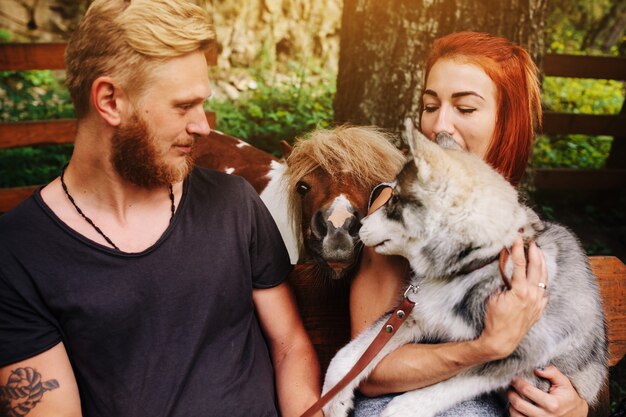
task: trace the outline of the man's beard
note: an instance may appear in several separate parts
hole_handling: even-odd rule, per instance
[[[126,125],[120,125],[116,130],[112,138],[112,147],[111,162],[119,175],[125,180],[143,188],[155,188],[176,183],[184,179],[189,173],[193,166],[192,152],[186,155],[184,163],[174,166],[166,165],[163,156],[159,155],[156,138],[151,134],[145,121],[134,113]]]

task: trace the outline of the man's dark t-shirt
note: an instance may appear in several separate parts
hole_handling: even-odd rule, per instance
[[[196,168],[185,182],[183,196],[172,223],[156,244],[141,253],[122,253],[90,241],[69,228],[54,215],[37,193],[11,212],[0,217],[0,367],[37,355],[63,341],[70,357],[79,388],[84,416],[277,416],[273,373],[269,353],[254,311],[252,289],[275,287],[284,279],[291,268],[286,250],[272,218],[252,188],[242,178]]]

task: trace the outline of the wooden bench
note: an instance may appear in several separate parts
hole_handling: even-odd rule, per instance
[[[296,265],[296,273],[292,274],[291,282],[305,326],[318,353],[323,373],[336,352],[350,340],[350,329],[348,304],[349,282],[335,282],[325,283],[300,277],[307,277],[299,271],[310,267],[306,265]],[[609,350],[610,356],[609,365],[614,366],[621,360],[626,352],[626,267],[618,258],[610,256],[593,256],[589,258],[593,272],[598,278],[608,326]],[[605,417],[609,415],[609,394],[608,381],[601,395],[600,404],[591,411],[590,416]]]

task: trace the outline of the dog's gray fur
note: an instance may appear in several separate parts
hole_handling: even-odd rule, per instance
[[[427,140],[409,123],[407,129],[413,157],[398,176],[392,199],[380,209],[364,219],[360,235],[366,245],[375,247],[378,253],[402,255],[408,259],[414,272],[411,284],[420,286],[419,292],[411,298],[418,302],[410,317],[381,352],[356,379],[323,409],[327,417],[346,416],[353,405],[353,391],[385,355],[405,344],[427,340],[440,342],[468,340],[478,337],[483,328],[485,300],[492,294],[503,289],[497,259],[484,267],[468,273],[472,266],[496,257],[503,247],[510,247],[520,233],[526,241],[534,238],[543,251],[548,269],[548,304],[539,321],[534,325],[513,354],[504,359],[473,368],[443,382],[398,396],[385,409],[382,416],[432,416],[460,402],[491,391],[508,387],[513,376],[521,376],[547,391],[547,383],[534,375],[533,369],[552,363],[568,377],[580,395],[590,404],[594,403],[607,374],[607,349],[606,328],[597,285],[580,244],[570,231],[557,224],[542,222],[532,210],[519,203],[516,190],[478,157],[455,148],[449,137],[437,138],[441,146]],[[347,373],[376,335],[389,316],[385,316],[337,353],[330,365],[325,378],[324,392],[328,391]],[[509,277],[512,269],[509,261],[508,269]]]

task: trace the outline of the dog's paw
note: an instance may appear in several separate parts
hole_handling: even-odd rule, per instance
[[[380,415],[380,417],[432,417],[432,414],[425,410],[413,401],[409,400],[402,395],[401,396],[395,397],[387,406]]]

